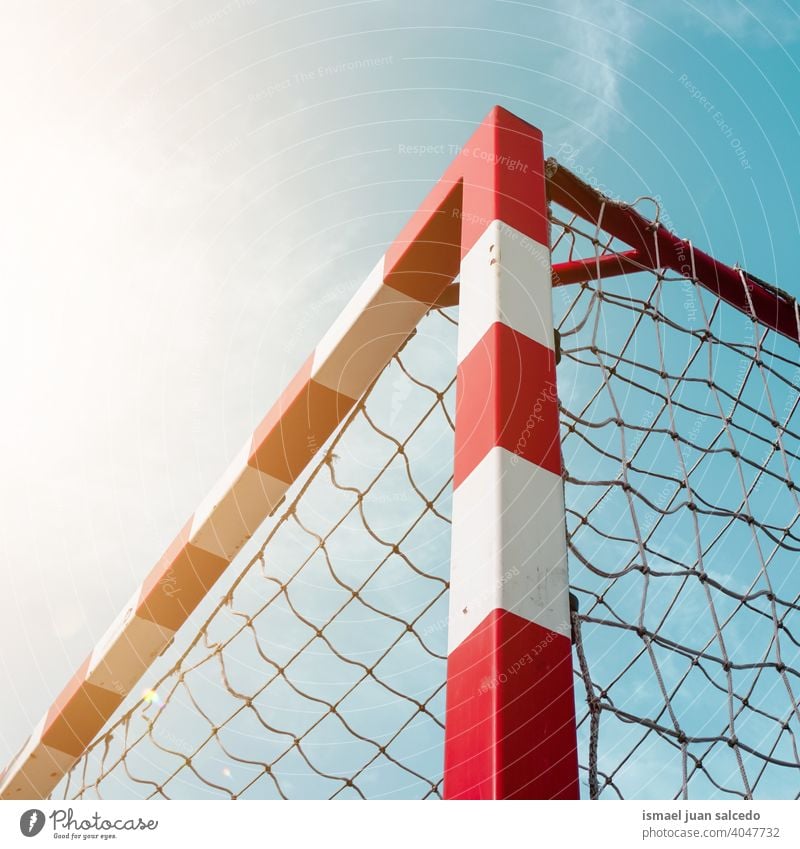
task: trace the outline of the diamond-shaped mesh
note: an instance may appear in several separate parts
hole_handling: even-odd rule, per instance
[[[800,531],[797,481],[800,444],[800,362],[797,343],[761,326],[690,279],[644,269],[619,278],[554,289],[563,349],[559,375],[571,582],[581,610],[576,622],[579,736],[583,779],[590,797],[689,798],[736,797],[795,798],[800,792],[800,761],[798,757],[800,640]],[[553,261],[600,257],[626,249],[603,232],[602,220],[594,227],[552,210]]]

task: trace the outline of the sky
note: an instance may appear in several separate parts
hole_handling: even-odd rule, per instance
[[[0,38],[3,101],[0,279],[4,290],[0,368],[5,403],[0,434],[5,453],[0,501],[0,679],[3,683],[0,762],[12,755],[132,593],[451,159],[492,105],[498,103],[543,129],[548,153],[615,197],[657,196],[672,228],[699,246],[794,293],[798,216],[792,188],[800,183],[797,118],[800,113],[800,8],[796,2],[566,0],[562,2],[376,0],[281,4],[259,0],[12,2]]]

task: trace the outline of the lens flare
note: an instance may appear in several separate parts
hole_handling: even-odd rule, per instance
[[[142,695],[142,700],[148,704],[155,704],[158,708],[162,706],[161,700],[158,694],[155,690],[149,689],[145,689]]]

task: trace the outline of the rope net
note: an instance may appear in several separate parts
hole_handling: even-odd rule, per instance
[[[190,640],[185,648],[171,647],[181,655],[92,746],[57,791],[69,798],[425,798],[441,796],[455,373],[455,318],[452,311],[432,310],[320,454],[321,460],[292,490],[274,518],[267,520],[263,540],[213,608],[195,612],[177,637]]]
[[[571,584],[581,613],[573,617],[582,780],[590,797],[687,798],[792,798],[800,792],[798,677],[800,669],[798,600],[800,596],[798,475],[800,362],[797,343],[764,328],[750,316],[730,307],[693,280],[643,268],[639,273],[554,290],[563,350],[559,376]],[[553,261],[617,254],[626,249],[603,231],[603,219],[588,225],[555,209],[551,212]],[[649,199],[635,203],[643,213],[655,203]],[[695,268],[691,249],[686,261]]]
[[[800,583],[797,473],[800,435],[798,346],[717,299],[694,280],[645,269],[619,277],[554,288],[554,310],[561,341],[559,376],[570,575],[578,610],[573,612],[574,662],[582,796],[594,798],[796,798],[800,793],[798,680]],[[56,798],[434,798],[442,795],[442,779],[457,308],[432,310],[368,392],[265,527],[261,543],[251,542],[216,600],[201,605],[151,672],[150,689],[130,700],[59,785]],[[601,257],[626,250],[596,223],[583,222],[554,207],[551,211],[552,262]]]

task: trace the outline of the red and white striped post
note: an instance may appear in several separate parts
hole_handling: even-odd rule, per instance
[[[484,798],[570,799],[579,797],[570,631],[569,599],[552,306],[552,291],[542,133],[501,108],[494,110],[460,154],[471,163],[463,182],[456,426],[444,792],[449,799]]]

